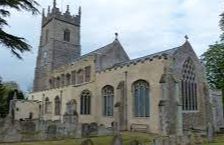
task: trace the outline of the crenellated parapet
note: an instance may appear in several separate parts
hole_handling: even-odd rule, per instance
[[[42,27],[43,27],[49,23],[52,19],[56,19],[76,26],[80,26],[81,18],[81,7],[79,7],[79,10],[77,15],[72,15],[70,12],[69,5],[67,5],[67,8],[65,12],[60,11],[60,9],[56,7],[56,1],[54,1],[54,4],[52,10],[49,5],[48,9],[47,14],[45,14],[45,10],[43,8],[42,17]]]

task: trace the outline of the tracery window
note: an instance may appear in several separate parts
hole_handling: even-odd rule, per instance
[[[81,94],[81,103],[80,114],[85,115],[86,115],[90,114],[91,108],[91,95],[90,91],[86,90],[84,90]]]
[[[55,115],[60,115],[61,113],[61,101],[58,95],[57,97],[56,95],[55,100]]]
[[[113,87],[108,85],[108,86],[103,87],[102,91],[103,103],[103,115],[106,116],[113,116],[113,112],[114,96],[114,89]]]
[[[139,80],[133,83],[133,88],[134,104],[134,116],[137,117],[149,117],[150,113],[150,103],[149,90],[149,86],[148,82],[147,82],[143,80]]]
[[[51,112],[51,101],[50,103],[48,96],[45,100],[45,112],[46,114],[50,114]]]
[[[67,28],[64,32],[64,41],[65,41],[69,42],[70,40],[70,32]]]
[[[183,110],[186,111],[191,111],[196,110],[198,109],[197,102],[197,84],[196,80],[195,67],[192,60],[189,57],[184,63],[183,65],[182,72],[181,90],[182,94],[182,98]]]

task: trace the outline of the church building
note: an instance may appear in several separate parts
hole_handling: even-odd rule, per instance
[[[182,133],[192,128],[205,131],[208,124],[212,122],[211,117],[208,88],[204,68],[194,51],[187,37],[185,42],[180,46],[160,52],[154,54],[150,54],[136,59],[130,59],[118,38],[118,33],[115,34],[115,38],[111,43],[84,55],[81,54],[80,34],[81,24],[81,8],[79,8],[77,15],[72,15],[69,10],[69,5],[64,13],[59,10],[56,5],[56,0],[54,0],[53,7],[48,9],[46,14],[43,10],[42,18],[40,42],[35,71],[33,91],[29,95],[29,102],[33,101],[35,105],[23,105],[25,111],[14,119],[18,119],[31,117],[35,119],[40,118],[46,120],[61,120],[67,109],[77,115],[79,123],[96,123],[103,126],[110,127],[117,123],[119,124],[121,130],[145,130],[149,132],[163,134]],[[39,106],[35,107],[36,103]]]

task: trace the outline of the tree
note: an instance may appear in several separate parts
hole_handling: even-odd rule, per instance
[[[211,88],[216,89],[220,89],[224,91],[224,43],[220,42],[220,43],[217,42],[216,44],[212,45],[210,45],[208,50],[202,55],[202,58],[204,62],[206,67],[206,71],[208,82]]]
[[[215,43],[215,44],[209,46],[209,49],[202,55],[202,59],[206,67],[206,71],[208,82],[211,88],[215,89],[219,89],[222,90],[223,102],[224,104],[224,13],[220,15],[221,17],[219,24],[221,29],[223,32],[220,36],[220,41]]]
[[[24,95],[22,91],[18,90],[19,87],[18,87],[17,83],[13,82],[3,83],[0,80],[0,118],[4,118],[9,113],[9,109],[10,101],[14,98],[14,94],[16,93],[16,97],[18,97],[15,99],[23,99],[21,100],[25,99]]]
[[[4,26],[8,26],[8,24],[6,20],[6,18],[10,16],[10,11],[7,9],[11,8],[16,10],[19,11],[26,10],[24,11],[32,12],[32,14],[39,14],[39,12],[37,8],[36,7],[40,5],[34,0],[0,0],[0,44],[11,50],[11,51],[17,58],[22,59],[21,54],[22,53],[26,51],[30,51],[31,47],[26,41],[25,38],[15,36],[4,31],[3,28]]]

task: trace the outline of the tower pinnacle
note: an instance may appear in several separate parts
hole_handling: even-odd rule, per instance
[[[56,8],[56,0],[53,0],[53,7]]]
[[[66,12],[69,13],[70,9],[68,4],[67,6],[67,8]]]

